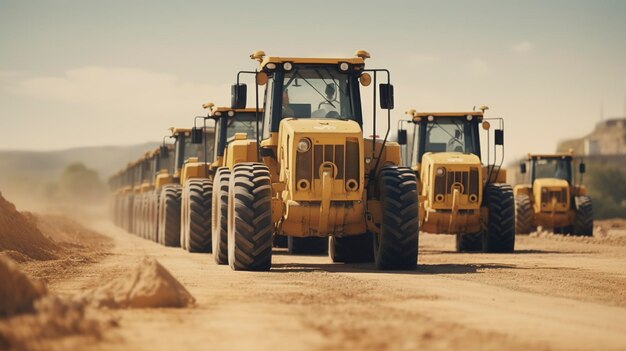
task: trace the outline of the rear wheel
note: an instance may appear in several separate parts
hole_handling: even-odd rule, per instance
[[[291,237],[287,237],[287,246],[289,254],[310,255],[326,255],[328,252],[328,237],[293,237],[289,236]]]
[[[418,239],[419,233],[418,210],[417,182],[415,173],[410,168],[393,166],[383,168],[380,175],[379,188],[382,213],[382,221],[380,227],[380,234],[375,236],[374,243],[376,268],[381,269],[406,270],[415,268],[417,264],[418,252]]]
[[[342,237],[331,236],[329,246],[329,255],[333,262],[354,263],[370,262],[374,261],[373,238],[373,234],[368,233],[358,235]]]
[[[483,249],[483,235],[481,231],[477,233],[456,233],[456,252],[481,252]]]
[[[572,231],[574,235],[583,236],[593,236],[593,214],[592,201],[589,196],[575,196],[576,209],[574,221]]]
[[[271,268],[273,224],[271,210],[271,185],[269,169],[264,165],[256,163],[242,163],[235,166],[231,175],[229,187],[228,216],[228,259],[230,267],[234,270],[265,271]]]
[[[180,245],[180,210],[181,188],[177,185],[167,185],[163,187],[160,195],[159,204],[159,209],[158,242],[166,246],[177,247]]]
[[[184,194],[186,194],[184,201],[184,213],[185,215],[183,224],[184,228],[186,248],[189,252],[211,252],[211,224],[212,182],[207,179],[191,179],[186,181]]]
[[[287,236],[279,235],[275,235],[273,241],[273,246],[279,248],[287,248],[288,246],[288,238]]]
[[[524,194],[520,194],[515,197],[515,230],[516,234],[528,234],[533,230],[533,226],[532,209],[530,200],[529,196]]]
[[[514,251],[515,239],[515,203],[512,188],[506,184],[490,184],[485,191],[485,195],[489,214],[488,217],[487,229],[484,233],[483,238],[483,251],[494,253],[506,253]]]
[[[228,202],[229,190],[230,170],[227,168],[220,168],[216,173],[214,184],[212,206],[212,253],[217,264],[228,264]]]

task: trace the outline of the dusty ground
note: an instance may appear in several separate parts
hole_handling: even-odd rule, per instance
[[[50,290],[61,295],[71,295],[99,286],[102,282],[120,275],[146,256],[157,258],[196,298],[196,307],[181,309],[136,309],[101,312],[113,315],[120,327],[108,329],[101,340],[82,345],[80,349],[111,350],[163,350],[178,349],[201,350],[281,349],[300,350],[332,349],[401,350],[423,349],[446,350],[460,349],[503,350],[626,350],[626,225],[623,221],[603,222],[593,239],[555,236],[543,233],[518,238],[516,254],[458,254],[453,251],[453,236],[421,235],[419,269],[413,272],[376,272],[371,265],[333,265],[327,257],[290,256],[279,250],[275,253],[273,271],[264,273],[232,272],[228,266],[216,266],[208,254],[190,254],[175,248],[166,248],[131,235],[105,221],[93,223],[93,229],[112,238],[114,245],[109,254],[97,256],[97,260],[78,267],[73,264],[70,275],[47,272]]]

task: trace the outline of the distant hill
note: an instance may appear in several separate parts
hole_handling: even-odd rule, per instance
[[[56,182],[66,166],[72,163],[81,162],[89,168],[97,171],[101,180],[106,181],[109,176],[126,165],[130,161],[136,160],[147,151],[155,148],[159,145],[158,141],[134,145],[122,146],[81,147],[55,151],[24,151],[14,150],[0,151],[0,191],[7,193],[34,194],[41,192],[46,185]]]
[[[121,146],[81,147],[55,151],[0,151],[0,180],[3,175],[11,174],[16,175],[20,174],[29,175],[35,174],[46,177],[54,177],[60,175],[66,165],[76,162],[82,162],[88,167],[97,171],[102,178],[106,178],[124,166],[130,161],[137,159],[147,151],[155,148],[159,145],[158,141],[135,145]]]

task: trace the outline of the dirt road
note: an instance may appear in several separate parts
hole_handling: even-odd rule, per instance
[[[107,331],[103,340],[89,348],[107,350],[241,350],[245,349],[266,350],[364,349],[369,350],[458,349],[505,350],[626,350],[626,231],[622,228],[605,237],[589,239],[539,235],[518,238],[516,254],[458,254],[453,251],[454,240],[452,236],[421,235],[419,269],[413,272],[377,272],[371,264],[351,265],[332,264],[327,257],[291,256],[280,250],[275,252],[273,270],[265,273],[233,272],[226,266],[217,266],[209,254],[188,254],[177,248],[166,248],[131,235],[107,222],[97,222],[91,226],[97,231],[113,238],[115,245],[112,254],[98,263],[85,266],[70,278],[51,282],[50,290],[69,294],[98,285],[105,279],[122,273],[144,256],[155,257],[180,280],[197,299],[197,307],[184,309],[142,309],[115,311],[120,326]]]

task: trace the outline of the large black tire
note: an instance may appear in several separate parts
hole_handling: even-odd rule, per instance
[[[483,252],[483,235],[482,231],[477,233],[456,233],[456,252]]]
[[[214,180],[214,184],[212,206],[212,252],[216,263],[222,265],[228,263],[228,200],[229,192],[230,170],[227,168],[219,168],[216,173]]]
[[[207,179],[190,179],[185,182],[186,194],[187,197],[184,202],[186,207],[184,211],[186,216],[183,223],[185,236],[186,248],[189,252],[211,252],[211,227],[212,181]]]
[[[167,185],[162,188],[159,201],[159,210],[158,241],[160,244],[170,247],[178,247],[180,244],[180,209],[181,189],[179,185]]]
[[[490,184],[485,191],[485,198],[488,209],[488,213],[487,229],[483,234],[483,251],[493,253],[509,253],[514,251],[515,241],[515,202],[511,186],[506,184]]]
[[[353,263],[374,262],[373,235],[374,234],[368,233],[358,235],[342,237],[331,236],[329,244],[329,255],[333,262]]]
[[[576,196],[575,199],[576,210],[575,215],[572,231],[574,235],[581,236],[593,236],[593,223],[594,225],[592,202],[591,198],[588,196]]]
[[[380,226],[380,234],[375,236],[374,244],[375,254],[375,264],[378,269],[393,270],[406,270],[413,269],[417,266],[419,231],[417,181],[415,174],[410,168],[393,166],[381,169],[379,184],[379,190],[382,215],[382,222]]]
[[[158,218],[159,196],[159,190],[155,190],[150,193],[149,198],[149,203],[148,226],[148,239],[152,241],[157,242],[158,234]]]
[[[134,209],[134,194],[127,194],[126,196],[124,210],[124,229],[128,232],[132,233],[132,228]]]
[[[288,253],[292,254],[303,255],[328,255],[328,237],[293,237],[289,236],[287,240]]]
[[[228,259],[230,267],[234,270],[265,271],[271,269],[272,247],[272,236],[274,227],[271,210],[271,183],[269,170],[265,165],[256,163],[242,163],[235,166],[232,172],[229,185],[228,236]]]
[[[273,241],[273,246],[277,248],[287,248],[288,246],[288,237],[283,235],[275,235]]]
[[[528,234],[534,230],[533,222],[533,211],[530,200],[529,196],[524,194],[520,194],[515,197],[515,230],[516,234]]]

